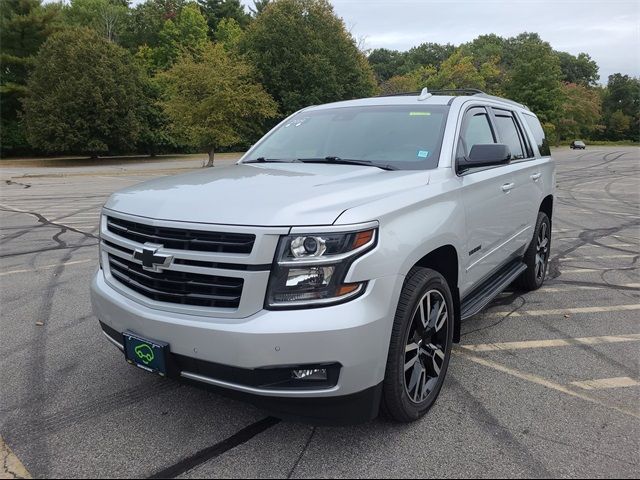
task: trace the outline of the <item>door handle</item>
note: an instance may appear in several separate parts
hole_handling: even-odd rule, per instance
[[[541,173],[538,172],[538,173],[533,174],[529,177],[535,182],[537,182],[540,178],[541,177]]]
[[[515,184],[513,183],[508,183],[501,186],[503,192],[508,193],[514,188]]]

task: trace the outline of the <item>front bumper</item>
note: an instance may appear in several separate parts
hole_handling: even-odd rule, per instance
[[[378,402],[380,386],[384,376],[391,330],[403,278],[399,276],[382,277],[369,282],[366,294],[350,302],[323,308],[275,311],[263,310],[246,318],[220,318],[163,311],[145,306],[121,294],[105,282],[103,273],[100,269],[92,281],[91,296],[94,310],[111,340],[117,344],[122,332],[129,331],[150,339],[169,342],[171,352],[183,360],[174,376],[258,397],[262,406],[270,404],[276,407],[289,404],[297,410],[309,408],[317,411],[317,400],[322,399],[342,410],[345,399],[353,399]],[[287,366],[320,365],[337,363],[340,367],[337,383],[330,388],[304,389],[285,389],[258,387],[248,379],[251,371]],[[215,371],[226,371],[227,375],[216,375]],[[273,411],[282,412],[282,408],[267,408]],[[224,370],[217,370],[211,366],[220,367]]]

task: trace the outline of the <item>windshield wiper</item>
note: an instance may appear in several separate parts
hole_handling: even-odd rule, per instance
[[[260,157],[258,158],[245,161],[241,162],[244,164],[257,163],[293,163],[300,162],[300,160],[298,159],[286,159],[270,158]]]
[[[329,163],[333,164],[354,165],[367,166],[374,167],[389,171],[394,170],[398,168],[388,164],[380,164],[372,162],[373,161],[364,160],[344,159],[340,157],[334,156],[328,156],[323,158],[303,158],[298,160],[304,163]]]

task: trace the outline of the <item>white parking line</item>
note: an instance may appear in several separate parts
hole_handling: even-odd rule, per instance
[[[81,260],[68,262],[60,264],[53,264],[41,266],[31,269],[23,269],[15,270],[4,272],[0,272],[0,276],[4,276],[13,274],[33,272],[41,270],[50,269],[55,268],[61,266],[68,266],[87,263],[90,262],[96,262],[98,259],[91,259]]]
[[[101,213],[97,210],[94,211],[84,211],[76,213],[70,213],[61,215],[57,214],[55,214],[52,216],[58,215],[56,216],[63,217],[96,217]],[[44,215],[51,215],[53,214],[47,212],[43,212]]]
[[[605,286],[580,286],[554,287],[544,287],[538,290],[541,292],[566,292],[584,290],[594,290],[611,289],[615,289],[619,287],[624,288],[640,288],[640,283],[630,283],[626,284],[618,285],[613,284]]]
[[[91,204],[85,205],[70,205],[63,207],[53,207],[41,206],[43,211],[51,212],[56,213],[54,212],[59,212],[63,213],[68,211],[81,210],[87,211],[90,209],[94,210],[99,210],[101,207],[101,205]]]
[[[572,257],[560,258],[560,262],[571,261],[589,260],[608,259],[617,259],[634,258],[638,255],[628,254],[621,254],[617,255],[608,255],[594,256]]]
[[[614,312],[621,311],[631,311],[640,310],[640,303],[636,304],[595,307],[585,307],[542,310],[533,310],[509,312],[508,311],[488,312],[485,314],[492,316],[506,316],[515,317],[536,316],[559,315],[569,314],[592,313]]]
[[[465,345],[461,345],[459,348],[475,352],[484,352],[508,350],[534,349],[582,345],[593,345],[640,341],[640,334],[628,334],[626,335],[589,337],[562,339],[553,339],[509,342]]]
[[[616,411],[625,415],[640,419],[640,415],[637,411],[618,406],[599,399],[578,391],[575,391],[568,387],[543,378],[539,376],[508,367],[488,359],[479,357],[459,349],[457,349],[453,352],[475,363],[526,381],[581,399],[608,409]]]
[[[31,479],[31,476],[22,463],[6,444],[0,436],[0,478],[18,478]]]
[[[598,269],[590,268],[583,268],[567,269],[563,269],[559,272],[562,274],[589,273],[596,272],[600,272],[608,270],[615,270],[615,266],[614,268],[602,268]]]
[[[81,225],[85,225],[98,224],[98,219],[95,219],[95,222],[92,222],[88,219],[75,219],[72,217],[67,218],[69,219],[65,218],[56,220],[54,221],[59,224],[72,225],[77,224]]]
[[[631,387],[640,385],[638,381],[628,377],[618,377],[614,378],[609,378],[592,380],[571,382],[571,385],[587,390],[605,389],[620,388]]]

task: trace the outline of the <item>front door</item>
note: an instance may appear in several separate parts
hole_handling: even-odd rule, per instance
[[[459,173],[462,184],[462,196],[465,209],[467,236],[466,252],[462,252],[462,256],[467,259],[465,279],[461,281],[461,295],[463,296],[509,259],[503,245],[509,241],[512,213],[510,202],[510,193],[514,186],[514,180],[508,165],[495,167],[470,169]],[[465,113],[457,147],[456,160],[468,155],[474,145],[497,143],[497,138],[487,108],[479,107],[472,107]]]

